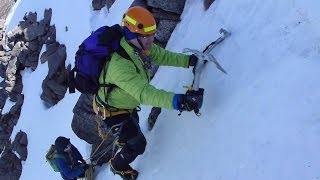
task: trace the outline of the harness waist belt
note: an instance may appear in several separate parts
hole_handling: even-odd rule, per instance
[[[117,115],[131,113],[133,112],[133,109],[115,109],[115,111],[111,111],[107,109],[107,108],[103,106],[99,103],[98,103],[96,99],[96,95],[94,95],[93,100],[93,109],[95,113],[100,115],[104,117],[104,119],[107,117],[115,116]]]

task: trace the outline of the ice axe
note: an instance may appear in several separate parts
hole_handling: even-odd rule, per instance
[[[194,68],[194,77],[192,85],[188,87],[188,91],[186,92],[192,92],[192,91],[196,92],[199,91],[199,90],[200,76],[206,63],[209,62],[213,62],[219,70],[225,74],[227,74],[226,70],[221,66],[214,56],[210,53],[214,47],[220,43],[227,37],[231,35],[231,33],[230,33],[224,29],[221,28],[219,32],[223,35],[217,39],[209,44],[202,52],[194,49],[186,48],[183,51],[183,53],[191,53],[195,55],[198,59],[196,66]],[[202,115],[199,111],[199,108],[195,108],[194,113],[198,116]],[[201,87],[200,90],[204,91]]]

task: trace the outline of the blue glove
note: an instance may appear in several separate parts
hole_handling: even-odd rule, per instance
[[[198,91],[190,90],[187,91],[186,94],[175,94],[172,104],[174,109],[181,111],[193,111],[193,110],[197,113],[198,113],[200,108],[201,108],[203,101],[203,99],[204,89],[200,87]]]
[[[185,98],[184,96],[186,95],[182,94],[175,94],[173,98],[173,100],[172,104],[174,109],[177,110],[181,109],[181,104],[184,100]]]

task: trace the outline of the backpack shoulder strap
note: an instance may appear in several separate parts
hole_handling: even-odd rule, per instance
[[[111,107],[107,102],[108,102],[108,97],[109,93],[113,90],[113,88],[117,87],[116,85],[112,84],[106,84],[105,80],[106,78],[106,74],[107,74],[105,70],[103,70],[103,76],[104,84],[100,85],[104,87],[108,87],[106,92],[106,88],[104,88],[105,100],[105,102],[101,101],[101,99],[97,93],[96,96],[100,103],[102,103],[107,109]],[[138,68],[129,55],[121,45],[119,45],[118,49],[116,51],[119,55],[127,60],[131,61],[134,65],[136,69],[137,72],[139,72],[139,70]],[[117,108],[116,108],[114,109],[119,109]],[[112,108],[114,108],[113,106]]]
[[[133,61],[129,55],[121,45],[120,45],[116,52],[122,57],[132,62],[134,65],[136,69],[136,72],[140,73],[140,70],[139,69]]]
[[[120,40],[123,35],[122,30],[120,25],[116,24],[110,27],[108,26],[104,26],[102,30],[100,31],[102,31],[98,36],[98,45],[105,46],[112,46],[112,42],[115,40]]]
[[[120,45],[116,52],[122,57],[128,60],[132,61],[132,60],[129,55],[121,45]]]

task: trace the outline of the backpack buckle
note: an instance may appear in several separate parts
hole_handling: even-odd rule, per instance
[[[101,107],[98,106],[97,109],[97,111],[101,119],[104,120],[106,119],[106,112],[105,108],[102,108],[103,110],[103,114],[101,110]]]

